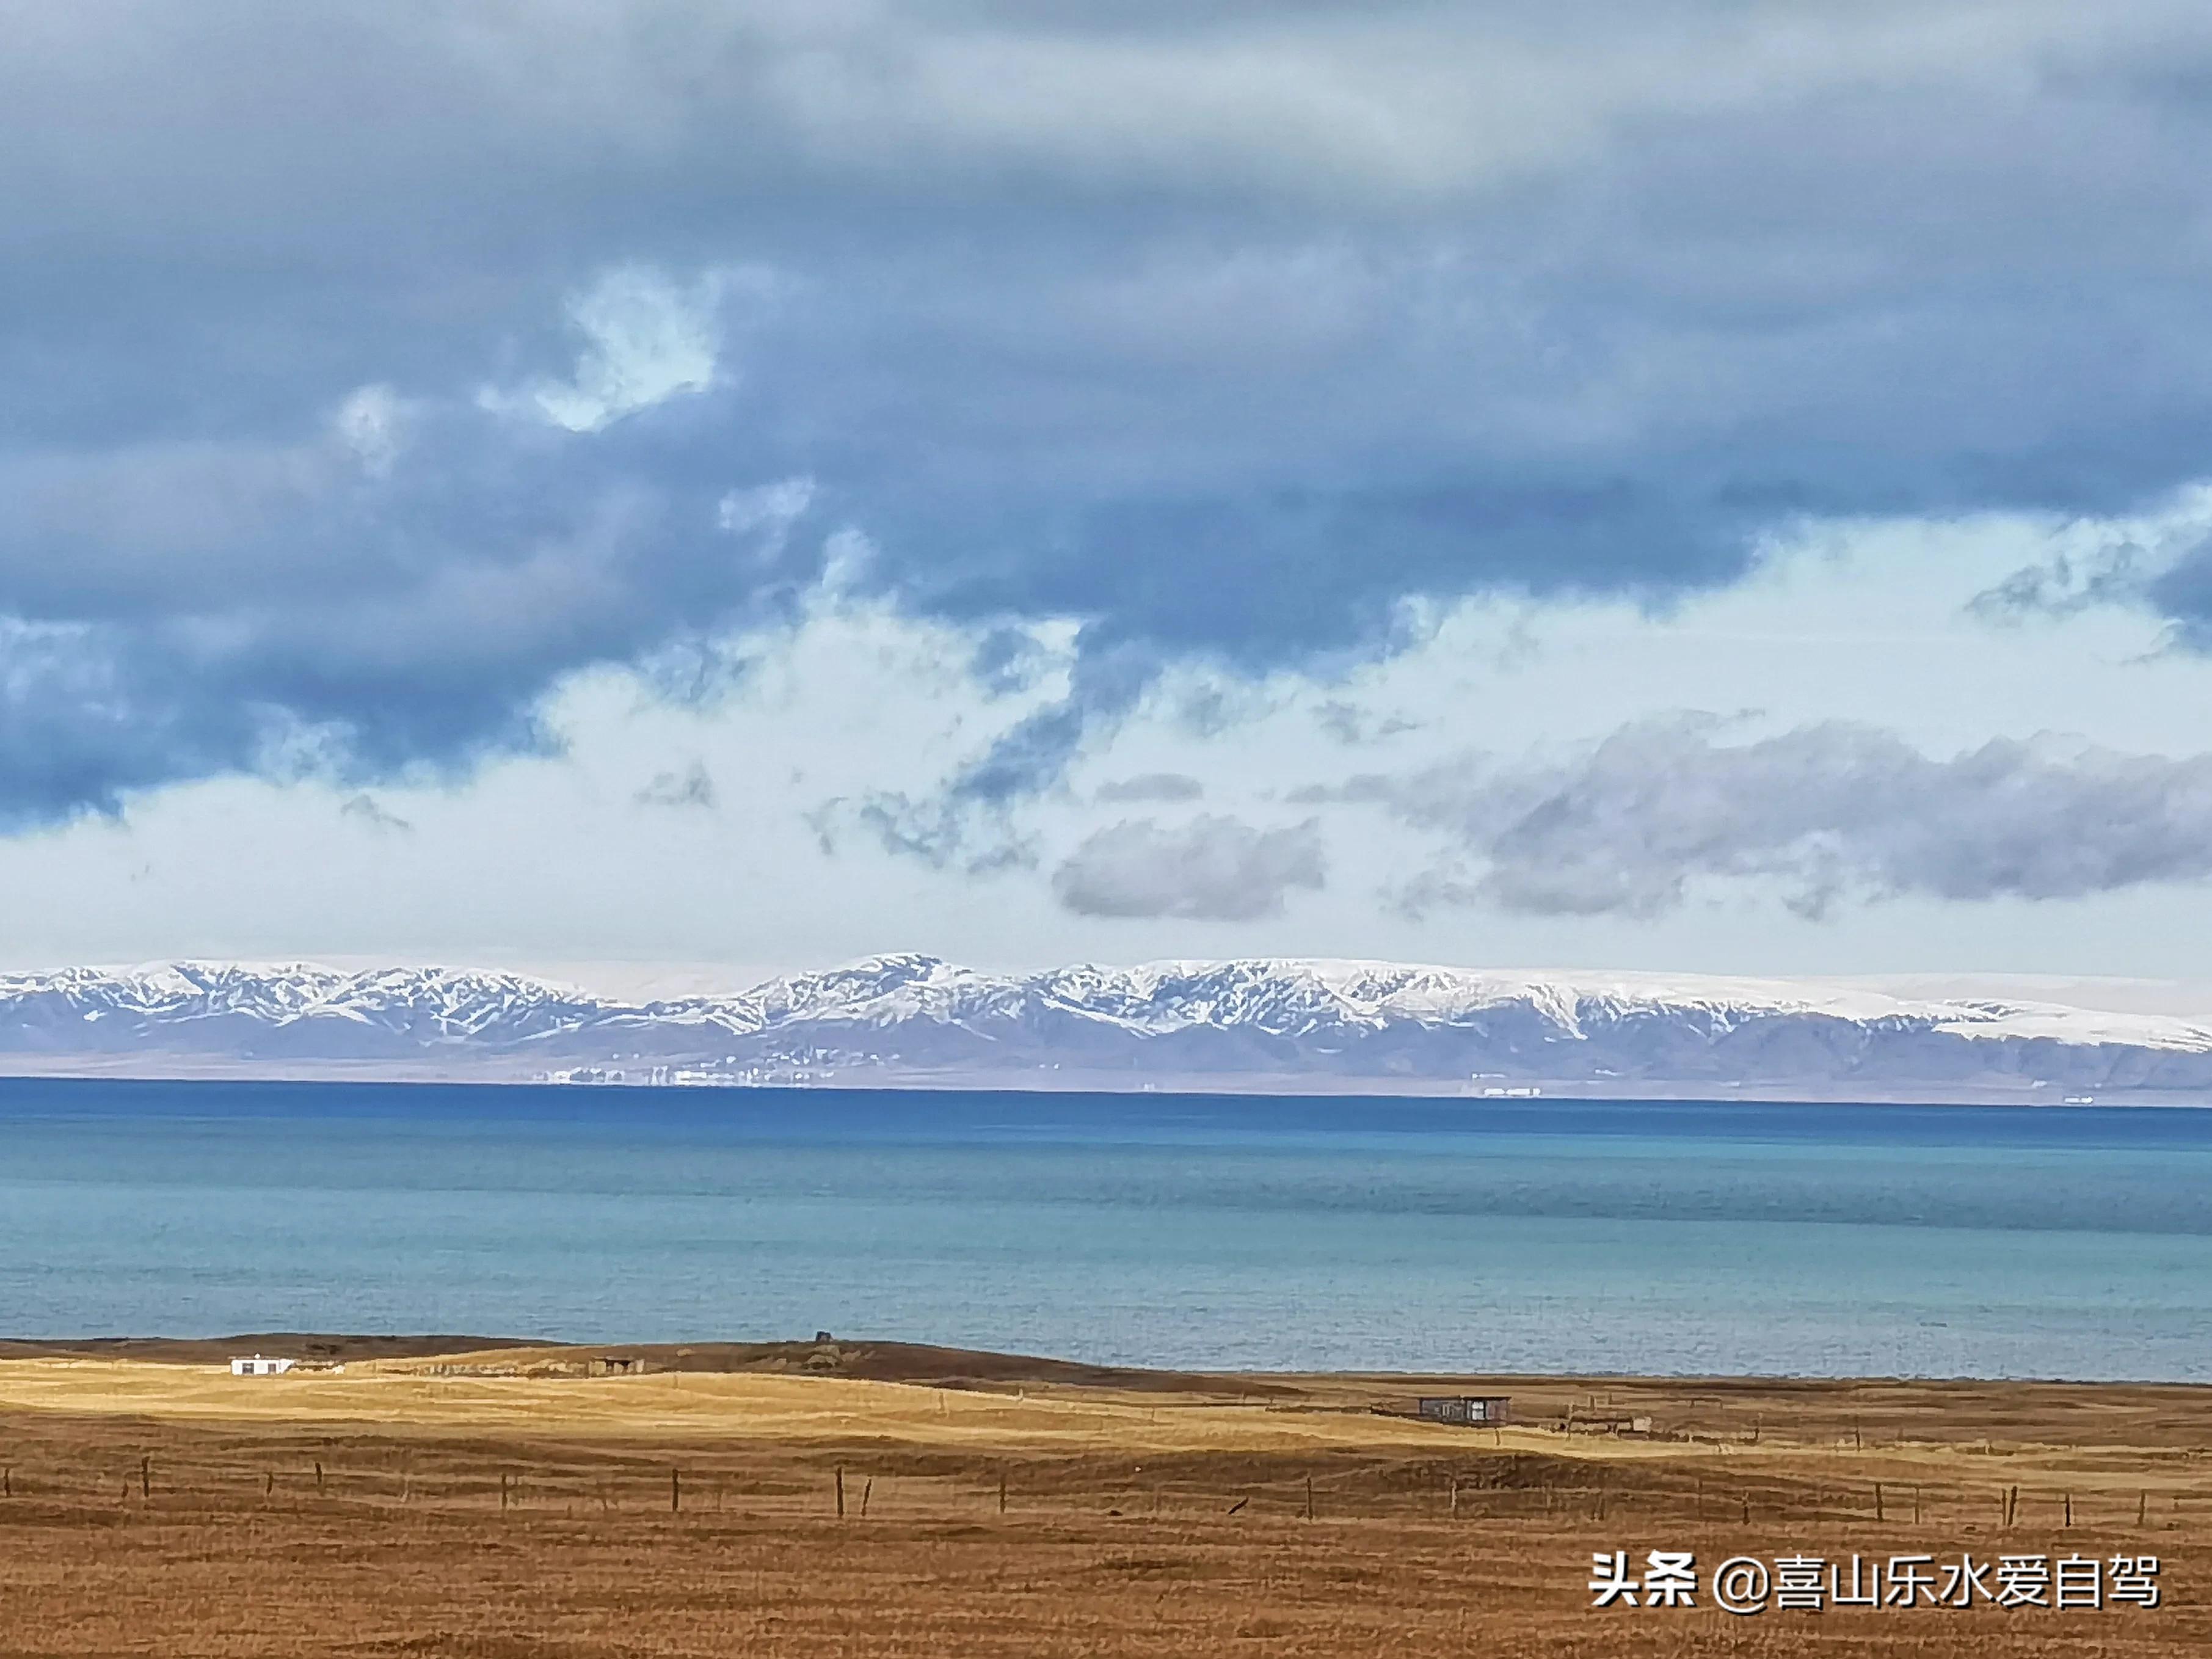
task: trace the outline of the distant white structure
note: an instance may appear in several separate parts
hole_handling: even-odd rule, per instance
[[[250,1358],[234,1357],[229,1363],[233,1376],[268,1376],[281,1375],[293,1369],[296,1362],[290,1358],[267,1358],[257,1353]]]

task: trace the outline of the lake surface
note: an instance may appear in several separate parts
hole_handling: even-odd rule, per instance
[[[2212,1111],[1430,1101],[0,1080],[0,1335],[205,1334],[273,1329],[459,1332],[602,1340],[877,1336],[1168,1366],[2212,1379]]]

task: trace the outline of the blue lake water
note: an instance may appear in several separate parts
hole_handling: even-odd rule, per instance
[[[1863,1374],[2212,1380],[2212,1111],[1429,1101],[0,1080],[0,1334],[35,1336],[276,1330],[434,1331],[629,1340],[858,1334],[1175,1366]]]

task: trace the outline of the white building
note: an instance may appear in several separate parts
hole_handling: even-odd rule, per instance
[[[289,1358],[266,1358],[257,1353],[250,1358],[233,1358],[230,1362],[231,1373],[234,1376],[267,1376],[280,1375],[292,1369],[296,1362]]]

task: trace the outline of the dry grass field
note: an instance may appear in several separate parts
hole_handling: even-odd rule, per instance
[[[2212,1395],[2191,1389],[2098,1386],[1158,1376],[884,1345],[599,1350],[513,1346],[463,1351],[323,1342],[344,1370],[234,1379],[213,1344],[0,1348],[0,1655],[453,1655],[489,1659],[756,1654],[908,1659],[915,1656],[1516,1655],[2170,1655],[2212,1652]],[[1593,1551],[1695,1550],[1703,1572],[1729,1555],[2160,1557],[2159,1608],[1834,1608],[1733,1616],[1712,1607],[1592,1607]],[[1519,1422],[1501,1431],[1451,1428],[1383,1413],[1446,1390],[1510,1394]],[[611,1352],[634,1373],[599,1375]]]

